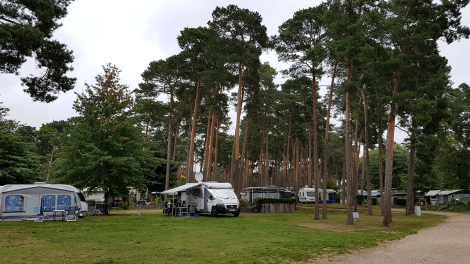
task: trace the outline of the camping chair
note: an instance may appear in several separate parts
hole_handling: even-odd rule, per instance
[[[94,215],[92,216],[96,216],[96,206],[88,206],[88,209],[87,216]]]
[[[34,222],[40,222],[42,223],[45,218],[45,214],[44,216],[42,209],[41,211],[41,206],[35,206],[34,209],[34,213],[36,216],[36,220],[35,218]]]
[[[74,221],[78,220],[77,219],[76,213],[75,215],[76,209],[78,207],[74,206],[69,206],[68,211],[66,218],[67,222]]]

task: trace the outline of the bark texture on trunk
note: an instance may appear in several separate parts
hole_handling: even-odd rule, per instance
[[[337,67],[337,63],[335,63],[335,64],[332,77],[329,94],[328,107],[326,119],[324,143],[324,154],[323,161],[324,159],[323,174],[323,182],[324,180],[323,187],[324,198],[323,205],[323,213],[322,218],[326,219],[327,217],[327,212],[325,198],[329,195],[326,193],[327,185],[327,171],[328,173],[327,165],[328,155],[329,149],[328,151],[329,131],[330,118],[331,110],[332,98],[334,85],[334,81]]]
[[[171,151],[171,145],[172,125],[172,110],[174,102],[173,101],[173,96],[171,93],[170,100],[170,111],[169,118],[168,133],[168,137],[167,156],[166,173],[165,186],[165,190],[168,190],[169,188],[170,167]]]
[[[411,137],[410,153],[409,164],[408,179],[407,190],[406,211],[406,215],[413,215],[415,214],[414,193],[414,174],[415,152],[415,144],[414,140],[415,136],[415,132],[413,130]]]
[[[368,104],[367,106],[368,101],[365,96],[364,90],[365,89],[361,88],[362,98],[363,96],[364,110],[364,126],[365,142],[364,155],[365,161],[363,161],[365,164],[365,171],[367,182],[367,190],[368,196],[367,194],[368,204],[368,215],[372,215],[373,213],[372,209],[371,188],[370,170],[369,157],[369,144],[368,123]]]
[[[193,173],[194,155],[194,148],[196,132],[197,117],[198,111],[199,102],[200,90],[200,77],[198,77],[197,87],[195,104],[194,109],[191,138],[190,143],[190,150],[188,168],[189,168],[189,172],[187,176],[187,182],[191,183],[195,181]]]
[[[352,161],[352,154],[351,147],[352,149],[351,140],[351,127],[350,122],[351,118],[350,111],[350,105],[349,92],[346,92],[346,114],[345,118],[346,122],[345,148],[346,156],[346,163],[347,183],[347,225],[354,225],[353,216],[353,194],[353,182]],[[347,82],[351,81],[351,70],[349,66],[347,69]]]
[[[218,140],[220,125],[220,120],[218,120],[217,123],[216,132],[216,136],[215,140],[216,140],[215,146],[214,163],[213,167],[214,167],[211,179],[214,181],[219,181],[218,172],[218,159],[217,161],[218,155]]]
[[[382,203],[384,195],[383,189],[384,190],[383,185],[384,187],[383,180],[383,157],[382,152],[383,154],[383,149],[382,144],[383,146],[383,141],[382,134],[383,136],[383,131],[381,127],[381,114],[379,117],[379,137],[378,141],[379,161],[379,180],[380,196],[380,200],[381,214],[383,217],[384,211],[384,207]]]
[[[387,132],[386,151],[386,158],[385,179],[385,183],[384,206],[383,223],[384,227],[389,227],[392,222],[391,203],[392,176],[393,170],[393,151],[394,137],[396,118],[396,112],[395,110],[396,106],[396,102],[394,99],[392,102],[389,119],[389,123]],[[393,94],[394,97],[398,93],[398,89],[400,81],[401,72],[398,71]]]

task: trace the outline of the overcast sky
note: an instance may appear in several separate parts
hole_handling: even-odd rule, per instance
[[[278,26],[291,17],[296,11],[319,4],[319,0],[301,1],[294,0],[246,1],[202,0],[194,1],[160,0],[156,1],[86,0],[73,1],[68,10],[68,15],[62,20],[63,26],[56,30],[54,38],[67,45],[73,52],[75,59],[73,65],[74,71],[67,75],[78,78],[74,91],[60,94],[57,100],[48,104],[33,101],[24,91],[19,77],[41,73],[36,69],[34,60],[29,60],[20,70],[20,76],[8,74],[0,74],[0,101],[6,107],[10,108],[9,118],[37,128],[54,120],[65,120],[77,114],[72,108],[73,101],[77,98],[74,92],[81,93],[85,83],[94,84],[94,77],[99,74],[103,74],[102,66],[109,62],[116,65],[121,71],[121,82],[133,89],[142,81],[140,76],[152,60],[164,59],[180,52],[176,38],[185,27],[206,26],[215,7],[234,4],[260,13],[269,36],[277,34]],[[470,83],[467,63],[470,58],[470,40],[462,40],[449,46],[443,43],[440,47],[443,55],[447,58],[452,69],[451,75],[455,87],[463,82]],[[278,62],[274,51],[262,56],[262,62],[267,61],[279,71],[289,66]],[[470,8],[466,7],[463,11],[462,24],[470,26]],[[397,142],[401,142],[406,135],[397,130],[395,136]],[[321,84],[329,84],[330,80],[326,77],[321,80]],[[278,84],[283,83],[282,75],[275,78]],[[232,120],[236,118],[236,113],[232,111]],[[326,90],[322,89],[321,96],[325,96]]]

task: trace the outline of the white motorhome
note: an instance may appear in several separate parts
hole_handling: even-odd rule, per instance
[[[34,211],[35,207],[40,207],[41,211],[44,215],[50,215],[60,206],[67,208],[70,206],[77,206],[79,216],[83,216],[83,212],[87,212],[88,208],[87,204],[83,196],[78,189],[72,186],[63,184],[47,184],[43,182],[37,182],[33,184],[9,184],[11,185],[0,186],[0,218],[2,221],[7,220],[15,220],[19,221],[24,220],[34,220],[37,216]]]
[[[160,193],[169,195],[169,198],[174,197],[173,202],[176,198],[180,201],[178,205],[174,205],[173,208],[182,212],[193,213],[211,213],[213,217],[219,214],[233,214],[236,218],[240,213],[240,204],[231,184],[229,183],[207,182],[203,182],[199,181],[198,183],[189,183]],[[195,179],[200,179],[197,174]]]

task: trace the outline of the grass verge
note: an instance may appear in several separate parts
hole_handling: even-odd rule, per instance
[[[313,209],[301,208],[295,213],[273,214],[257,214],[245,213],[236,218],[231,216],[214,218],[207,216],[192,218],[174,218],[163,216],[161,210],[152,209],[142,210],[142,217],[134,216],[135,210],[116,210],[109,216],[88,217],[74,222],[0,222],[0,263],[127,263],[131,262],[144,263],[154,262],[173,263],[246,263],[273,262],[303,262],[318,258],[348,253],[358,249],[375,246],[380,242],[397,239],[416,232],[420,229],[438,224],[444,220],[444,216],[425,214],[420,217],[405,217],[403,212],[395,212],[393,216],[394,223],[391,228],[382,228],[380,212],[368,217],[366,210],[360,210],[360,219],[355,226],[346,226],[346,215],[344,211],[332,210],[328,212],[328,220],[313,221]]]

